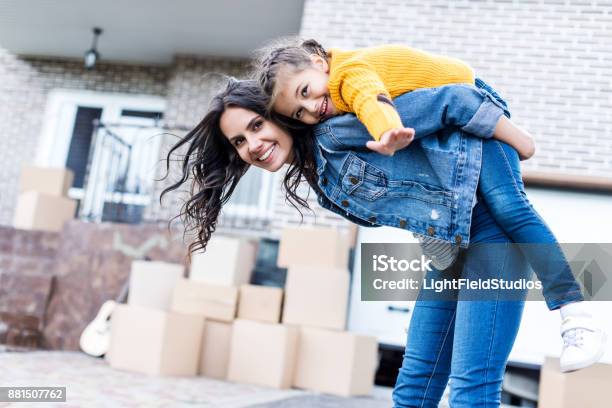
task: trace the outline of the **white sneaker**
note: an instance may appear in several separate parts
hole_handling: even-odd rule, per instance
[[[564,343],[560,361],[561,372],[567,372],[577,370],[587,367],[597,362],[604,354],[606,339],[606,334],[597,324],[593,318],[581,317],[567,317],[562,321],[561,328],[561,333]]]

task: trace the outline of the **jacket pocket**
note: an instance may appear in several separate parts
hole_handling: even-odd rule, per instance
[[[374,201],[387,193],[387,176],[383,171],[361,159],[352,153],[350,153],[342,169],[341,178],[341,187],[344,192],[350,195],[370,201]]]

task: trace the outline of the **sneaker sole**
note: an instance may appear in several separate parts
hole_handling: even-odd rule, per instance
[[[605,351],[605,347],[607,340],[607,336],[604,331],[602,334],[602,339],[600,348],[594,356],[590,359],[584,362],[578,363],[570,364],[564,367],[561,367],[561,372],[565,373],[582,369],[592,365],[596,363],[600,360],[603,355]]]

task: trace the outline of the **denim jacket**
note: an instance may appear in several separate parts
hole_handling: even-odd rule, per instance
[[[486,90],[467,85],[450,85],[437,88],[416,90],[397,97],[394,102],[404,125],[415,129],[415,139],[407,148],[397,151],[391,158],[365,148],[366,142],[372,138],[354,114],[346,114],[332,118],[316,126],[313,130],[316,138],[315,157],[318,176],[318,201],[321,206],[334,212],[355,223],[364,226],[392,226],[464,247],[468,247],[472,210],[481,167],[482,139],[492,137],[496,123],[505,111],[504,102]]]

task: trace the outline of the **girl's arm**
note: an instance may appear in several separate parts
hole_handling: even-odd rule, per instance
[[[420,138],[435,133],[448,127],[456,127],[477,137],[486,138],[491,138],[498,123],[503,115],[504,110],[500,103],[487,93],[469,85],[449,85],[436,88],[419,89],[399,96],[393,101],[404,126],[414,128],[416,133],[414,138]],[[363,149],[365,143],[370,139],[366,133],[357,130],[353,115],[342,115],[330,119],[318,126],[324,126],[328,125],[336,136],[337,142],[350,148]]]
[[[367,63],[351,63],[350,68],[338,67],[337,71],[330,76],[329,85],[330,96],[337,108],[343,111],[353,112],[366,127],[374,140],[379,141],[384,133],[393,129],[404,128],[402,121],[380,76]]]

